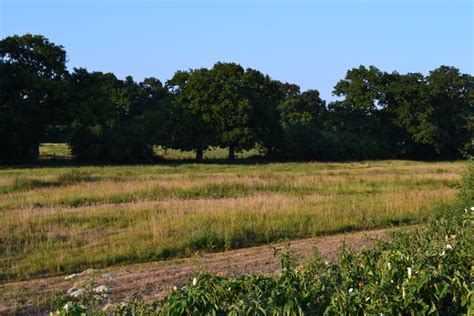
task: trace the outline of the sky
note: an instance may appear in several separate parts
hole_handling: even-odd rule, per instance
[[[68,68],[83,67],[91,71],[114,72],[120,79],[131,74],[137,82],[152,76],[164,82],[178,70],[211,66],[217,61],[238,63],[245,67],[255,68],[278,80],[299,84],[303,90],[318,89],[325,100],[333,100],[332,91],[335,84],[344,77],[347,70],[360,65],[374,65],[383,71],[420,72],[425,74],[441,65],[455,66],[465,73],[474,74],[474,0],[326,0],[322,1],[296,0],[224,0],[126,1],[98,0],[94,1],[60,0],[0,0],[0,37],[30,33],[43,35],[66,49],[68,56]]]

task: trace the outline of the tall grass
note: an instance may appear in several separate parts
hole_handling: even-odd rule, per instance
[[[423,222],[437,206],[448,205],[454,200],[464,168],[464,163],[426,163],[385,161],[387,162],[274,164],[241,166],[237,165],[164,165],[160,166],[11,169],[0,169],[0,280],[12,280],[73,272],[90,266],[101,267],[124,263],[166,259],[175,256],[186,256],[198,251],[217,251],[271,242],[283,238],[301,238],[342,231]]]

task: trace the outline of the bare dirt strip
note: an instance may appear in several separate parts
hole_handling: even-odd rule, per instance
[[[130,298],[133,294],[138,293],[148,301],[162,296],[171,291],[174,286],[182,286],[187,282],[202,268],[217,274],[236,275],[254,273],[269,274],[279,272],[278,258],[275,257],[274,252],[268,245],[247,248],[217,253],[209,253],[198,255],[190,258],[130,265],[111,268],[102,271],[111,272],[114,276],[114,280],[109,282],[113,292],[111,298],[113,302],[119,302]],[[17,314],[37,314],[45,311],[44,306],[38,310],[38,305],[44,305],[45,299],[53,297],[57,294],[65,291],[72,286],[73,281],[67,281],[62,276],[37,279],[0,284],[0,308],[0,315]],[[348,246],[355,249],[371,245],[374,239],[387,239],[387,232],[394,230],[393,228],[345,233],[291,241],[291,248],[294,254],[301,260],[310,257],[314,252],[315,247],[325,258],[331,259],[335,257],[343,241]],[[280,248],[285,245],[279,243],[276,247]]]

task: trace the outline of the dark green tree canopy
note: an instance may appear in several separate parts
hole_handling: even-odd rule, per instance
[[[212,123],[212,113],[210,109],[211,103],[211,96],[207,92],[210,85],[210,73],[208,69],[203,68],[189,71],[178,71],[166,84],[172,96],[170,104],[170,111],[172,115],[173,127],[170,133],[170,138],[169,147],[179,149],[196,151],[196,158],[200,161],[203,157],[203,152],[211,146],[216,145],[216,129]]]
[[[151,113],[158,110],[160,97],[164,97],[162,84],[155,79],[148,79],[146,83],[135,83],[132,77],[127,77],[122,81],[110,73],[94,72],[90,73],[84,69],[76,69],[69,77],[70,98],[69,103],[73,111],[72,132],[70,143],[73,153],[80,161],[91,162],[110,162],[114,163],[129,162],[148,162],[153,160],[153,139],[147,117]]]
[[[0,164],[30,162],[38,159],[40,142],[49,141],[69,142],[76,160],[95,163],[154,162],[153,146],[195,151],[197,160],[203,159],[205,151],[212,147],[228,148],[228,158],[234,159],[236,152],[257,148],[268,159],[311,160],[347,160],[397,158],[408,159],[458,159],[474,154],[474,80],[472,75],[461,73],[459,69],[442,65],[425,75],[420,73],[385,72],[373,66],[361,66],[348,70],[344,78],[335,85],[333,93],[337,99],[326,105],[316,89],[302,92],[298,85],[275,80],[255,69],[228,62],[218,62],[211,69],[203,68],[178,71],[164,84],[154,76],[137,83],[131,75],[119,80],[113,73],[90,72],[81,67],[69,72],[66,68],[67,57],[64,48],[39,35],[8,36],[0,41],[0,157]]]
[[[373,135],[377,142],[389,145],[395,157],[399,157],[433,159],[438,156],[448,160],[458,158],[472,150],[472,128],[470,124],[473,114],[472,103],[469,99],[469,94],[473,86],[472,76],[460,73],[458,69],[452,67],[442,66],[432,71],[426,77],[419,73],[409,73],[405,75],[401,75],[396,72],[390,73],[385,73],[372,66],[368,68],[362,67],[348,71],[346,78],[338,83],[335,88],[334,94],[345,99],[330,104],[331,120],[328,124],[336,130],[349,132],[361,135]]]
[[[249,121],[249,125],[252,132],[252,137],[257,146],[265,153],[268,158],[273,157],[279,149],[281,140],[283,135],[283,130],[280,121],[280,112],[278,109],[278,105],[285,100],[286,96],[284,86],[281,82],[272,79],[268,76],[255,69],[248,68],[245,72],[244,77],[245,97],[249,100],[252,111]]]
[[[287,99],[278,106],[281,116],[281,121],[284,128],[286,128],[295,125],[318,125],[322,128],[323,119],[326,109],[324,101],[321,99],[317,90],[308,90],[296,96]]]
[[[28,34],[21,36],[17,35],[5,38],[1,41],[0,50],[1,63],[14,65],[23,71],[33,76],[48,79],[54,79],[63,76],[66,71],[65,65],[66,61],[66,53],[63,47],[54,44],[44,37],[40,35],[35,35]]]
[[[380,99],[380,87],[384,74],[377,68],[373,66],[367,68],[364,66],[360,66],[359,68],[355,68],[348,71],[345,78],[337,83],[334,89],[333,94],[339,97],[344,97],[343,106],[352,110],[365,112],[366,113],[370,113],[377,110],[378,102]]]
[[[217,63],[211,70],[211,82],[208,88],[208,92],[211,97],[211,105],[212,121],[217,128],[219,143],[219,147],[229,147],[229,158],[233,159],[235,150],[251,149],[255,146],[256,140],[254,132],[251,128],[251,121],[253,113],[252,104],[246,94],[246,89],[244,77],[245,71],[241,66],[233,63]]]
[[[66,72],[65,64],[66,60],[66,53],[63,48],[52,43],[42,36],[29,34],[22,36],[11,36],[0,41],[0,97],[0,146],[2,150],[0,157],[0,162],[18,162],[36,160],[39,154],[39,144],[44,135],[48,125],[59,119],[57,113],[61,112],[64,94],[62,79]]]

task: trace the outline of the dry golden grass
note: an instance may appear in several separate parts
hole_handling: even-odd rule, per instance
[[[164,259],[171,257],[189,255],[198,250],[215,251],[271,242],[284,238],[301,238],[347,230],[370,228],[421,222],[439,205],[447,205],[454,200],[464,166],[463,162],[424,163],[405,161],[384,161],[355,163],[295,163],[256,165],[198,165],[124,166],[68,168],[0,169],[0,279],[7,280],[65,273],[91,266],[101,267],[124,263]]]

